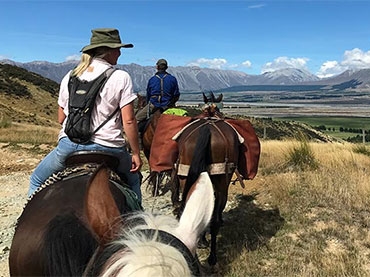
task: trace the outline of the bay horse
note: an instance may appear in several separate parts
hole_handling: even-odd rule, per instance
[[[138,123],[140,139],[141,139],[141,145],[143,153],[149,163],[151,145],[159,117],[161,116],[162,112],[158,109],[152,114],[151,114],[149,118],[143,121]],[[168,172],[161,172],[159,173],[151,171],[149,175],[142,181],[143,183],[148,181],[148,187],[152,187],[152,196],[159,196],[159,184],[161,184],[164,179],[168,176]],[[136,109],[136,113],[145,107],[147,103],[146,97],[137,93]]]
[[[207,118],[198,120],[185,129],[178,139],[178,145],[179,151],[176,170],[177,177],[174,180],[171,198],[173,204],[176,209],[176,214],[180,216],[189,190],[192,176],[190,165],[197,159],[200,154],[205,153],[204,162],[208,164],[207,171],[209,172],[215,192],[215,202],[213,214],[210,226],[210,234],[211,238],[210,245],[210,253],[208,259],[208,263],[213,266],[217,263],[217,254],[216,241],[219,230],[223,223],[222,216],[223,211],[227,202],[229,184],[238,164],[240,152],[240,143],[237,134],[233,128],[224,121],[220,119],[211,119]],[[204,233],[203,242],[206,242]]]
[[[161,116],[162,112],[160,110],[156,110],[149,118],[145,123],[145,126],[140,127],[142,130],[141,135],[143,152],[148,162],[150,161],[150,154],[154,135],[157,127],[158,121]],[[162,184],[163,180],[167,179],[173,178],[172,173],[173,175],[172,169],[164,171],[153,171],[151,170],[149,175],[144,181],[148,180],[148,187],[152,188],[152,196],[156,197],[160,195],[160,191],[162,188],[162,194],[167,193],[165,188],[166,184]],[[219,106],[223,99],[223,95],[221,94],[217,97],[215,97],[214,93],[210,92],[208,97],[205,93],[202,93],[204,102],[207,106],[202,108],[202,113],[212,114],[213,115],[217,114],[220,118],[221,114]],[[145,97],[138,94],[139,103],[140,103],[139,109],[144,107],[146,103]]]
[[[9,267],[11,276],[121,276],[120,274],[134,276],[147,276],[155,274],[166,276],[173,274],[180,276],[198,275],[200,270],[195,255],[196,247],[199,235],[209,224],[212,214],[214,199],[213,187],[207,173],[197,172],[198,176],[187,199],[183,215],[178,221],[172,217],[145,213],[136,201],[135,194],[120,181],[112,168],[116,163],[112,157],[107,158],[102,153],[94,153],[96,161],[90,162],[89,152],[82,158],[74,158],[83,163],[76,165],[74,159],[64,171],[53,175],[44,185],[31,196],[18,220],[9,254]]]
[[[222,94],[217,99],[211,91],[209,98],[203,93],[204,103],[201,114],[188,120],[162,116],[158,121],[157,130],[154,135],[150,160],[150,167],[158,172],[171,170],[172,193],[171,198],[175,214],[180,217],[190,185],[193,181],[190,176],[193,176],[190,166],[192,163],[199,164],[205,163],[209,166],[205,169],[209,172],[215,191],[215,203],[213,215],[210,227],[211,240],[208,261],[209,265],[215,265],[217,261],[217,252],[216,243],[219,230],[223,223],[222,214],[227,201],[229,185],[234,172],[240,184],[244,187],[243,179],[253,179],[257,172],[260,150],[259,141],[249,121],[226,118],[219,110]],[[204,235],[202,240],[206,242]],[[199,161],[199,158],[205,159]]]

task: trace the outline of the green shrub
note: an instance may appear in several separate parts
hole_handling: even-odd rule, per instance
[[[295,146],[291,149],[290,149],[286,155],[286,161],[285,163],[286,167],[293,171],[298,170],[304,171],[307,170],[313,170],[318,169],[319,165],[319,163],[316,158],[313,151],[310,146],[308,142],[308,140],[303,137],[302,137],[298,146]]]
[[[2,118],[0,120],[0,128],[7,128],[11,127],[12,123],[10,119],[6,119]]]
[[[370,156],[370,151],[366,145],[362,144],[361,145],[357,145],[353,148],[353,152],[365,155]]]

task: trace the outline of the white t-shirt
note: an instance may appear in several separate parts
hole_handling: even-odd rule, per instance
[[[94,130],[114,112],[118,106],[121,108],[135,100],[137,96],[133,91],[133,87],[131,78],[129,74],[122,70],[116,70],[110,77],[104,86],[101,92],[97,96],[95,105],[91,119],[92,129]],[[91,139],[91,141],[109,147],[121,147],[127,143],[122,135],[122,124],[121,113],[119,110],[110,120],[95,133]],[[82,80],[90,81],[97,78],[99,76],[112,65],[101,59],[94,59],[89,68],[90,70],[86,70],[79,78]],[[58,105],[63,108],[66,116],[68,116],[68,101],[69,97],[68,84],[71,70],[65,76],[61,82],[58,101]],[[64,129],[66,124],[67,118],[63,122],[62,128],[59,134],[58,139],[66,136]]]

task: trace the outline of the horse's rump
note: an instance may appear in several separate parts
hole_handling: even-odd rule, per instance
[[[238,164],[239,156],[239,149],[240,143],[237,134],[233,128],[222,120],[218,119],[200,119],[185,128],[177,140],[179,151],[177,165],[178,167],[177,174],[181,176],[187,176],[190,165],[193,159],[193,155],[199,155],[199,153],[194,153],[194,148],[195,150],[197,140],[200,135],[200,131],[203,126],[208,126],[210,133],[210,145],[208,161],[208,171],[210,175],[225,174],[232,174]]]
[[[162,114],[158,121],[157,127],[152,140],[149,163],[151,170],[158,172],[172,170],[174,165],[177,161],[179,154],[179,148],[180,138],[176,142],[172,139],[179,131],[183,129],[181,136],[183,138],[185,137],[196,128],[205,122],[212,123],[215,128],[211,128],[214,136],[223,137],[219,142],[221,146],[237,144],[234,140],[235,130],[244,138],[244,142],[238,145],[240,154],[238,161],[233,161],[244,178],[253,179],[257,172],[260,153],[260,143],[252,126],[248,120],[244,120],[224,119],[226,120],[208,118],[198,119],[194,121],[194,118],[188,117],[182,117],[171,115],[166,115]],[[226,169],[225,161],[214,162],[210,167],[210,174],[216,174],[224,169],[231,173],[232,169]],[[178,174],[182,175],[186,175],[190,161],[181,164],[179,169]],[[233,128],[227,126],[229,123]],[[215,132],[216,128],[220,131]],[[230,162],[228,166],[232,166]]]

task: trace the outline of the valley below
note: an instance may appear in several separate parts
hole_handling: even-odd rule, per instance
[[[214,93],[216,97],[221,93],[223,94],[223,112],[230,115],[244,115],[252,117],[275,117],[280,118],[296,116],[305,116],[309,117],[316,116],[369,117],[370,117],[370,91],[238,91],[236,92],[220,92]],[[180,105],[197,105],[202,102],[201,95],[197,94],[184,94],[182,98],[187,100],[180,101]]]

